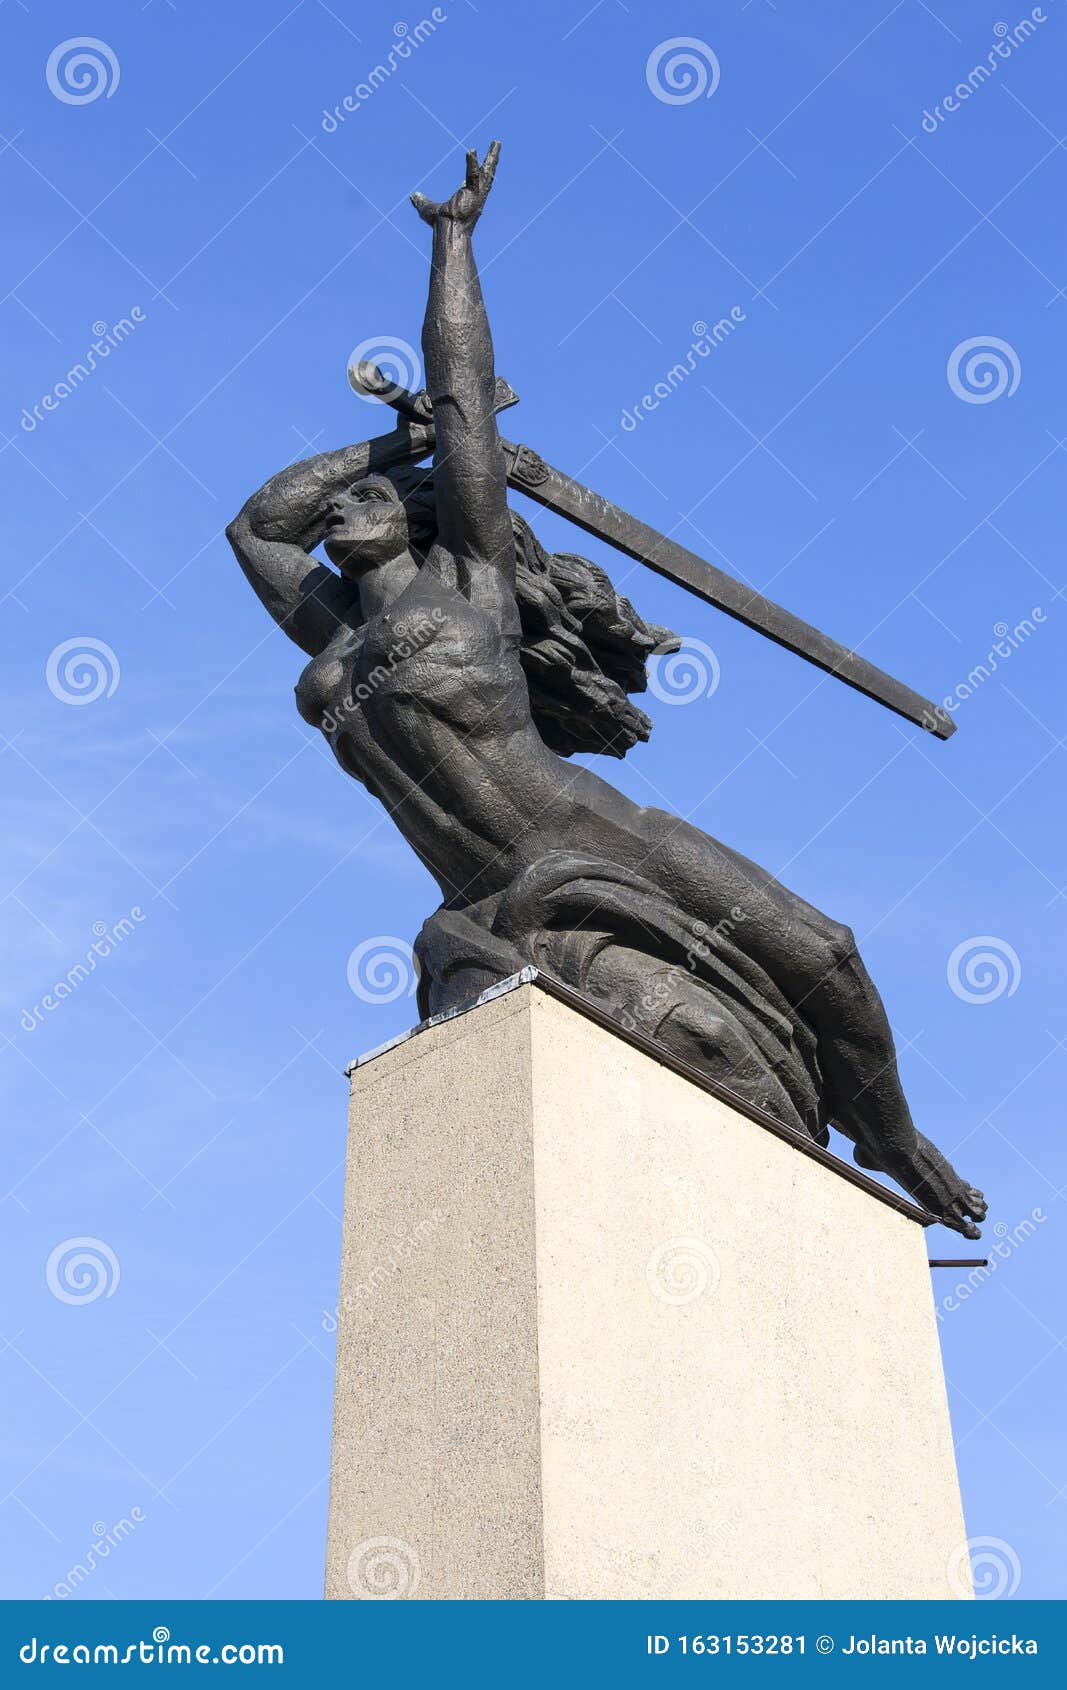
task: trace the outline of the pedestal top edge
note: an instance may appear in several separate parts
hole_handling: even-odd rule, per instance
[[[358,1056],[346,1065],[343,1072],[349,1078],[355,1071],[431,1029],[444,1024],[535,981],[544,982],[544,977],[536,967],[530,965],[515,974],[493,984],[476,997],[449,1010],[427,1018],[383,1043]]]
[[[540,990],[700,1088],[751,1121],[792,1145],[795,1149],[924,1228],[937,1223],[938,1217],[817,1143],[793,1127],[779,1121],[757,1105],[739,1096],[723,1083],[697,1069],[646,1035],[622,1025],[601,1007],[532,965],[494,984],[468,1002],[427,1019],[353,1059],[343,1070],[348,1078],[377,1059],[438,1026],[450,1022],[527,985],[536,985]]]

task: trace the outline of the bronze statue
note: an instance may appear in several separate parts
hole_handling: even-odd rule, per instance
[[[573,554],[548,555],[507,502],[507,463],[495,420],[502,393],[471,240],[497,169],[498,142],[481,161],[469,153],[465,183],[443,204],[411,196],[434,238],[423,336],[428,396],[407,405],[393,434],[309,459],[280,472],[250,499],[227,532],[244,572],[269,612],[310,658],[297,687],[298,709],[326,737],[343,769],[379,798],[441,888],[443,902],[418,935],[421,1013],[453,1008],[530,962],[784,1121],[826,1144],[831,1122],[854,1141],[859,1164],[886,1173],[957,1231],[976,1238],[986,1202],[913,1126],[898,1074],[890,1026],[849,931],[782,887],[765,871],[683,820],[631,801],[593,772],[565,761],[576,750],[622,756],[651,726],[628,696],[645,688],[645,659],[674,642],[666,630],[646,624],[597,566]],[[309,555],[322,542],[332,568]],[[432,451],[432,472],[414,467]]]

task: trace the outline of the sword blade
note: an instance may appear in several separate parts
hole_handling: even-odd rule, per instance
[[[508,485],[665,577],[681,585],[705,601],[942,740],[948,740],[957,726],[942,708],[842,644],[656,530],[546,462],[528,448],[503,439]]]

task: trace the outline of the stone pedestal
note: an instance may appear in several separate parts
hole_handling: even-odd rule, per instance
[[[938,1598],[972,1594],[921,1214],[813,1148],[806,1153],[534,980],[387,1048],[352,1069],[326,1593],[329,1598]]]

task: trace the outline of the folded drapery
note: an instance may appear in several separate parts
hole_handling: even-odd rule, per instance
[[[564,849],[545,854],[522,873],[502,896],[458,908],[443,905],[424,925],[414,947],[420,965],[419,1008],[424,1017],[454,1008],[526,964],[533,964],[597,1003],[624,1026],[641,1032],[748,1100],[821,1143],[827,1142],[824,1090],[813,1029],[744,949],[744,913],[740,910],[711,927],[695,920],[653,881],[583,852]]]

